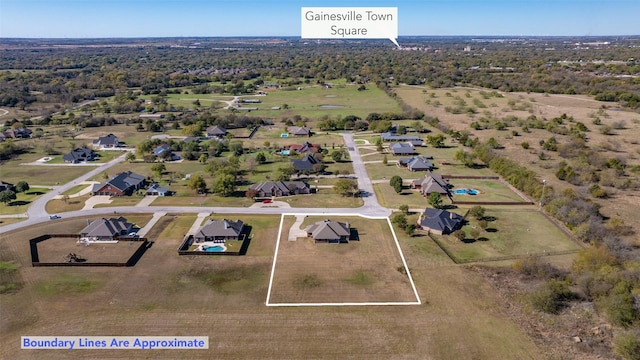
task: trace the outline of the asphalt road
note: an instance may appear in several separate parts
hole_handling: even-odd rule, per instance
[[[328,214],[362,215],[376,217],[385,217],[390,215],[391,211],[378,203],[372,184],[360,155],[357,150],[352,133],[343,133],[342,135],[349,153],[364,203],[361,208],[305,208],[225,207],[165,206],[156,208],[152,206],[144,207],[129,206],[100,208],[67,212],[58,214],[63,218],[70,218],[84,216],[111,215],[121,213],[148,213],[153,212],[180,213],[201,213],[206,212],[224,214],[281,214],[285,213]],[[68,183],[57,187],[53,190],[32,202],[27,211],[28,219],[23,221],[0,227],[2,233],[51,221],[45,208],[46,204],[56,196],[70,189],[81,182],[89,179],[107,170],[114,165],[125,160],[126,153],[117,158],[96,168]]]

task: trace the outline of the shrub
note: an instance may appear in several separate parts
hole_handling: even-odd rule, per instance
[[[640,332],[636,331],[629,331],[616,334],[613,339],[613,344],[614,352],[619,356],[626,360],[640,360]]]
[[[530,148],[530,144],[527,142],[522,142],[521,145],[523,149],[528,149]]]
[[[597,184],[593,184],[589,189],[589,193],[590,191],[591,195],[597,198],[606,198],[608,195],[606,190],[602,188]]]
[[[486,210],[484,207],[477,205],[475,206],[473,206],[469,211],[469,215],[473,216],[475,219],[480,220],[484,218]]]
[[[537,256],[529,256],[515,261],[512,266],[515,271],[521,274],[535,278],[548,280],[554,278],[559,278],[563,275],[562,271],[550,264],[543,261]]]
[[[606,315],[610,322],[618,326],[627,327],[631,326],[638,318],[638,311],[635,307],[633,298],[629,292],[616,289],[607,296],[601,297],[598,301],[598,306]]]
[[[556,280],[550,280],[545,283],[534,290],[528,293],[527,298],[532,307],[537,310],[547,313],[554,314],[558,313],[562,309],[564,302],[572,297],[572,294],[564,282]]]

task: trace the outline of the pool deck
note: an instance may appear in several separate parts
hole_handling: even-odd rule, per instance
[[[204,247],[211,247],[216,246],[221,247],[225,250],[219,252],[225,252],[227,251],[227,247],[223,244],[225,243],[207,242],[203,242],[198,244],[199,246],[195,249],[192,251],[205,251]]]

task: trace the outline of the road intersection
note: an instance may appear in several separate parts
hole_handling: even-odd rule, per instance
[[[391,210],[380,205],[377,199],[373,186],[357,148],[352,133],[342,133],[343,137],[350,156],[364,205],[358,208],[295,208],[296,212],[312,215],[333,214],[339,213],[343,214],[379,217],[387,217],[391,214]],[[73,211],[57,214],[65,218],[133,213],[132,214],[161,212],[166,213],[185,213],[250,214],[271,214],[278,215],[291,212],[292,208],[282,207],[211,207],[189,206],[164,206],[158,209],[151,206],[121,206],[119,207],[104,207]],[[20,222],[5,225],[0,228],[2,233],[30,226],[35,226],[44,222],[50,221],[49,214],[46,210],[46,203],[80,183],[94,177],[126,159],[126,153],[106,163],[65,184],[59,186],[32,202],[26,212],[28,219]]]

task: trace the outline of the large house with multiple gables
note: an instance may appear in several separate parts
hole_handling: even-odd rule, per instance
[[[209,220],[197,230],[194,236],[194,243],[210,242],[223,243],[227,240],[241,240],[243,235],[244,225],[243,221],[239,220],[235,221],[225,219],[221,220]]]
[[[146,183],[146,177],[142,175],[137,174],[130,171],[126,171],[117,175],[104,183],[94,185],[92,191],[92,195],[125,196],[131,195],[135,191],[145,187]]]
[[[120,146],[120,144],[117,137],[116,136],[112,134],[108,134],[108,135],[101,137],[100,137],[96,140],[93,141],[93,145],[95,148],[104,149],[116,148]]]
[[[257,191],[257,197],[287,196],[301,194],[309,194],[311,190],[308,184],[302,181],[270,181],[251,185],[249,189]]]
[[[86,148],[76,148],[68,153],[63,155],[64,162],[68,163],[72,163],[74,164],[83,162],[92,161],[96,158],[96,154],[94,150]]]
[[[313,238],[316,243],[348,243],[351,232],[349,224],[327,219],[310,225],[305,229],[307,236]]]
[[[458,214],[441,209],[427,208],[418,220],[418,224],[421,229],[438,235],[449,234],[462,226],[464,222],[464,217]]]
[[[449,195],[449,184],[448,180],[444,179],[440,174],[433,173],[428,170],[424,178],[413,180],[411,183],[411,188],[418,190],[427,198],[431,193],[437,193],[443,195]]]
[[[89,223],[80,233],[81,237],[94,241],[112,241],[116,238],[123,236],[125,236],[131,232],[133,228],[133,224],[128,222],[126,218],[122,217],[117,218],[111,218],[107,219],[103,218]]]

